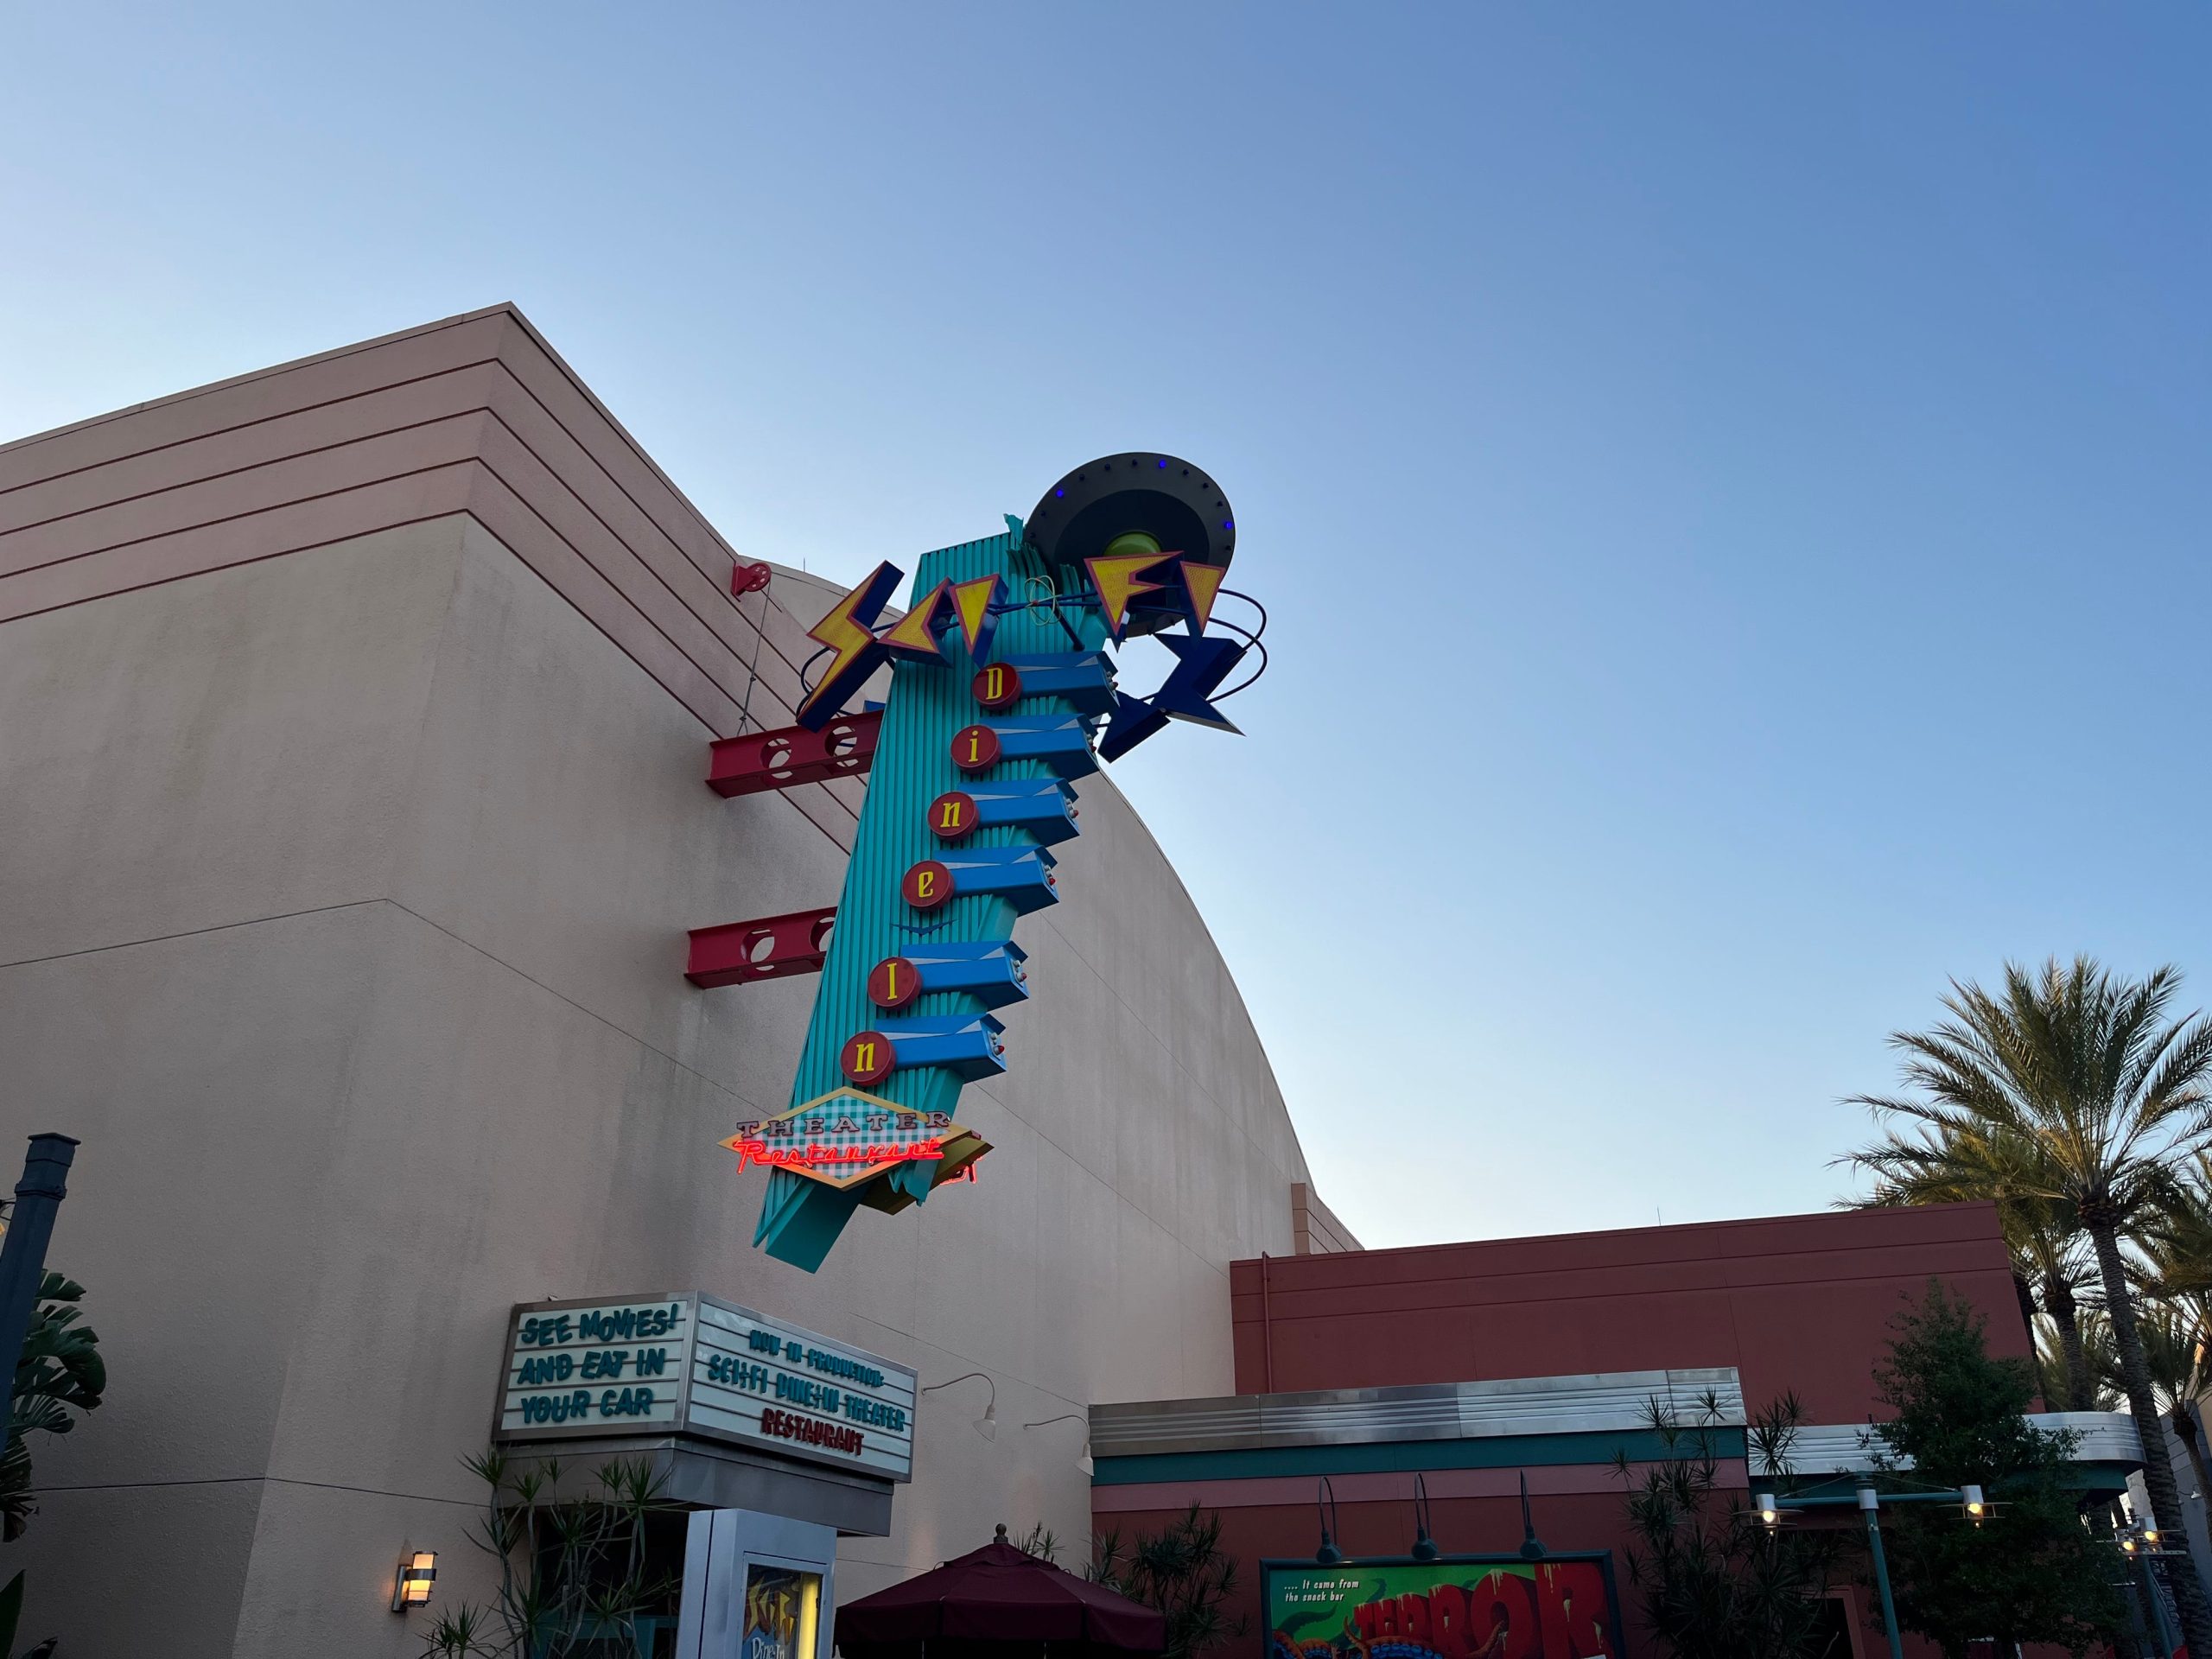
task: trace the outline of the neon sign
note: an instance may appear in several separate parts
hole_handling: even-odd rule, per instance
[[[943,1172],[939,1180],[958,1176],[988,1148],[981,1139],[955,1122],[948,1112],[914,1112],[887,1098],[855,1089],[840,1089],[772,1119],[745,1122],[719,1145],[739,1154],[741,1168],[749,1163],[801,1174],[839,1188],[851,1187],[906,1162],[930,1164]]]
[[[1181,459],[1150,453],[1104,457],[1066,475],[1004,533],[923,555],[903,617],[882,620],[903,574],[881,563],[809,631],[821,648],[797,720],[810,733],[846,719],[845,704],[887,665],[891,679],[874,736],[874,763],[788,1112],[741,1128],[720,1144],[771,1173],[754,1243],[779,1258],[814,1270],[860,1205],[895,1213],[952,1179],[969,1179],[988,1144],[951,1118],[964,1084],[1003,1073],[1009,1061],[999,1012],[1030,995],[1012,932],[1017,918],[1059,900],[1054,847],[1077,835],[1078,783],[1175,721],[1236,731],[1216,706],[1264,671],[1264,611],[1249,631],[1217,618],[1235,544],[1235,521],[1217,486]],[[1141,698],[1121,690],[1110,646],[1155,634],[1175,661],[1159,690]],[[1257,664],[1224,691],[1249,654]]]

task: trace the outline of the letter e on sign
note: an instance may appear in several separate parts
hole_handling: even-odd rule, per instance
[[[840,1056],[841,1071],[849,1081],[860,1086],[878,1082],[892,1071],[895,1054],[891,1039],[881,1033],[870,1030],[858,1033],[846,1041]]]
[[[997,712],[1010,707],[1022,696],[1022,683],[1019,671],[1011,664],[991,664],[978,671],[972,682],[973,695],[978,704],[988,710]]]
[[[982,772],[995,765],[1001,755],[1001,743],[997,733],[988,726],[973,723],[956,733],[951,744],[951,759],[960,770],[971,773]]]
[[[917,909],[926,911],[939,907],[954,895],[951,872],[946,865],[935,860],[924,860],[912,866],[902,878],[901,891],[907,901]]]
[[[877,1007],[888,1010],[900,1008],[914,1000],[920,991],[918,973],[913,963],[902,957],[894,956],[883,959],[872,969],[866,986],[869,998]]]
[[[952,842],[962,841],[973,832],[978,823],[978,808],[973,798],[962,791],[951,791],[938,797],[928,809],[929,827],[940,841]]]

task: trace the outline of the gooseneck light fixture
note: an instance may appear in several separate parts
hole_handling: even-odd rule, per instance
[[[1440,1552],[1431,1534],[1429,1500],[1422,1473],[1416,1472],[1414,1484],[1414,1499],[1416,1535],[1410,1554],[1413,1560],[1426,1563],[1440,1560]]]
[[[1025,1422],[1020,1426],[1026,1431],[1067,1421],[1079,1421],[1088,1424],[1088,1414],[1084,1413],[1066,1413],[1043,1420]],[[1080,1472],[1088,1478],[1095,1473],[1095,1467],[1090,1440],[1086,1432],[1076,1465]]]
[[[1325,1566],[1340,1565],[1345,1559],[1344,1553],[1337,1546],[1332,1536],[1332,1526],[1338,1524],[1336,1503],[1332,1486],[1328,1478],[1325,1476],[1320,1478],[1317,1490],[1317,1510],[1320,1522],[1320,1541],[1314,1558],[1317,1564]],[[1325,1496],[1326,1507],[1323,1507]]]
[[[1519,1474],[1519,1489],[1524,1537],[1518,1554],[1524,1560],[1534,1561],[1544,1559],[1548,1553],[1546,1548],[1537,1535],[1534,1525],[1526,1473],[1524,1469]]]
[[[397,1613],[426,1604],[430,1600],[436,1573],[435,1551],[411,1551],[402,1554],[396,1576],[391,1611]]]
[[[985,1410],[982,1417],[974,1421],[972,1427],[986,1442],[995,1440],[996,1430],[995,1405],[995,1383],[986,1372],[972,1371],[942,1382],[924,1387],[918,1392],[924,1394],[947,1389],[964,1381],[980,1379],[986,1382],[989,1393]]]

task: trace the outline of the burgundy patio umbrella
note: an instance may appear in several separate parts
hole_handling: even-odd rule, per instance
[[[834,1627],[836,1646],[846,1659],[1119,1659],[1160,1654],[1166,1643],[1166,1621],[1161,1612],[1059,1569],[1007,1543],[1002,1524],[994,1542],[912,1579],[837,1608]]]

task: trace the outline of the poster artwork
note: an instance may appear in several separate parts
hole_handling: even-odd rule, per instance
[[[818,1575],[753,1563],[748,1572],[740,1659],[815,1659],[820,1583]]]
[[[1622,1650],[1608,1565],[1604,1557],[1540,1559],[1465,1559],[1425,1563],[1267,1566],[1268,1659],[1614,1659]]]

